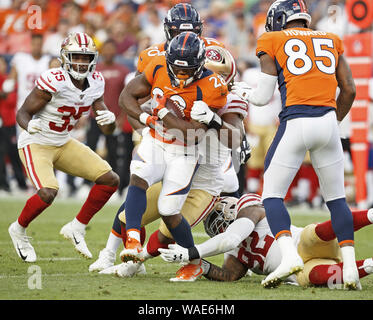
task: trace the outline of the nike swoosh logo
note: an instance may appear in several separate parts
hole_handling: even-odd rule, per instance
[[[207,113],[205,111],[204,113],[200,113],[200,115],[206,115]]]
[[[27,258],[27,256],[24,256],[21,251],[19,247],[18,248],[18,243],[17,245],[17,249],[19,253],[21,258],[24,260],[28,259]]]
[[[77,241],[74,235],[73,234],[73,238],[76,245],[78,245],[80,242]]]

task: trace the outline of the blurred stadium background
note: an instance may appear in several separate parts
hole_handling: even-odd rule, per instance
[[[139,53],[148,46],[165,41],[163,21],[168,9],[180,1],[166,0],[74,0],[37,0],[33,1],[11,0],[0,0],[0,198],[27,197],[35,191],[25,176],[17,158],[16,139],[19,130],[15,122],[15,114],[42,71],[50,66],[57,66],[61,40],[71,31],[84,31],[93,38],[100,52],[98,68],[105,76],[107,88],[105,98],[107,106],[117,115],[118,129],[113,136],[105,138],[98,132],[96,123],[90,118],[83,119],[73,134],[108,160],[114,169],[121,177],[121,185],[118,193],[112,201],[124,199],[129,175],[129,164],[133,147],[133,133],[124,113],[119,109],[117,102],[119,94],[125,84],[132,78]],[[371,0],[365,0],[365,5],[353,0],[306,0],[313,21],[310,28],[334,32],[344,39],[346,54],[351,65],[358,90],[358,94],[351,113],[341,126],[341,135],[346,157],[345,175],[346,191],[350,205],[364,208],[373,206],[373,132],[372,128],[373,74],[372,62],[373,42],[373,4]],[[204,21],[203,36],[216,38],[229,48],[236,59],[238,67],[237,79],[246,81],[254,85],[258,68],[258,60],[255,56],[256,40],[264,30],[265,17],[272,0],[199,0],[190,2],[199,11]],[[245,123],[248,137],[253,149],[253,156],[238,174],[240,179],[240,192],[261,192],[261,178],[264,155],[275,132],[280,104],[279,96],[275,95],[266,108],[251,108]],[[317,179],[307,156],[286,198],[288,207],[323,208]],[[60,185],[59,198],[84,199],[89,191],[89,183],[60,173],[59,178]],[[17,88],[9,94],[4,94],[2,84],[8,77],[16,77]],[[39,63],[42,59],[49,63]]]

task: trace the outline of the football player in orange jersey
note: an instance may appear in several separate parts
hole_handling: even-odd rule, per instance
[[[331,214],[331,219],[341,250],[343,262],[343,280],[345,289],[357,289],[360,285],[355,259],[353,221],[351,212],[346,203],[344,185],[344,166],[342,146],[339,135],[338,124],[348,113],[355,98],[356,90],[350,69],[343,55],[343,43],[336,34],[320,31],[314,31],[308,28],[311,18],[303,0],[284,0],[273,2],[267,14],[266,32],[258,39],[257,50],[262,72],[257,88],[253,90],[241,83],[236,85],[232,90],[256,106],[265,105],[272,96],[277,80],[282,100],[282,110],[279,115],[280,123],[277,133],[266,155],[263,192],[263,202],[271,230],[281,248],[282,262],[262,283],[264,287],[277,287],[284,278],[303,269],[303,262],[294,245],[290,230],[291,219],[283,201],[287,191],[303,160],[306,152],[309,151],[313,166],[318,176],[323,197]],[[335,99],[337,86],[340,90],[339,97]]]
[[[228,91],[224,80],[216,74],[204,68],[205,56],[205,44],[194,32],[183,32],[172,39],[167,49],[166,54],[153,59],[146,67],[143,73],[134,78],[123,90],[119,100],[120,104],[130,116],[150,128],[147,133],[143,134],[143,138],[131,163],[131,173],[130,184],[125,204],[127,236],[126,247],[121,253],[122,261],[143,261],[143,251],[140,242],[140,229],[142,216],[147,206],[146,191],[153,184],[162,181],[162,188],[158,201],[158,208],[163,220],[175,241],[187,247],[193,246],[193,239],[189,223],[180,213],[181,209],[190,189],[193,176],[198,166],[198,143],[208,128],[220,128],[222,124],[221,117],[215,116],[207,125],[191,120],[190,113],[193,105],[201,100],[210,107],[216,110],[223,108],[226,104]],[[150,93],[155,103],[151,114],[144,112],[140,107],[139,99],[147,97]],[[177,104],[186,121],[175,116],[166,107],[165,98],[169,98]],[[194,269],[199,270],[197,264]],[[164,126],[160,125],[161,120]]]
[[[143,73],[144,69],[152,60],[165,55],[165,50],[172,39],[183,31],[190,31],[195,33],[201,37],[203,25],[200,15],[194,7],[188,3],[178,3],[169,10],[164,20],[164,29],[166,37],[166,42],[152,46],[144,50],[140,53],[137,65],[136,75]],[[115,253],[117,249],[122,242],[121,233],[121,229],[118,217],[124,208],[124,202],[119,209],[114,220],[113,226],[107,241],[106,247],[100,251],[99,258],[89,268],[90,271],[99,271],[112,266],[115,260]],[[141,133],[145,126],[134,118],[129,115],[127,115],[129,121],[134,130]],[[224,47],[224,45],[216,40],[211,38],[201,38],[204,42],[206,47],[211,46],[215,46]],[[150,104],[150,95],[144,98],[138,100],[142,103],[141,108],[145,111],[151,113]],[[247,160],[250,150],[248,144],[242,151],[243,158]],[[145,229],[143,226],[142,233],[145,234]],[[154,189],[150,188],[149,192]]]

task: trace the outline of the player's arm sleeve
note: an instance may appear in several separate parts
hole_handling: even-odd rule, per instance
[[[278,77],[265,73],[261,72],[259,76],[258,82],[258,86],[254,89],[253,89],[248,98],[249,102],[257,106],[264,106],[268,104],[270,102],[275,90]]]
[[[250,218],[243,217],[234,221],[226,230],[226,231],[206,241],[201,244],[195,246],[201,258],[206,257],[213,256],[218,254],[227,252],[235,248],[244,240],[248,237],[255,228],[255,224]]]
[[[137,71],[140,73],[142,73],[144,70],[149,61],[148,62],[147,50],[143,50],[140,54],[138,59],[137,66]]]
[[[35,82],[36,87],[40,90],[48,92],[52,94],[56,93],[58,90],[58,80],[57,80],[55,75],[51,74],[50,70],[46,70],[48,71],[43,72]]]
[[[236,95],[232,93],[228,95],[226,104],[223,108],[218,110],[217,114],[220,116],[230,113],[235,113],[241,115],[243,119],[244,117],[245,119],[248,114],[248,108],[249,106],[247,101],[243,100],[239,97]]]

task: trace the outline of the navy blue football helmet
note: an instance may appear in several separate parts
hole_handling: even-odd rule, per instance
[[[168,11],[167,15],[164,20],[164,29],[166,37],[168,42],[178,34],[182,32],[189,31],[194,32],[201,37],[203,25],[199,14],[195,8],[188,3],[178,3]]]
[[[205,44],[198,36],[198,35],[192,32],[183,32],[172,39],[166,51],[167,70],[173,86],[178,87],[185,87],[201,77],[203,71],[205,60]]]
[[[311,22],[311,17],[307,11],[307,7],[303,0],[278,0],[273,3],[269,9],[267,15],[266,25],[265,27],[267,32],[275,31],[279,31],[283,30],[288,22],[296,20],[304,20],[307,28]]]

